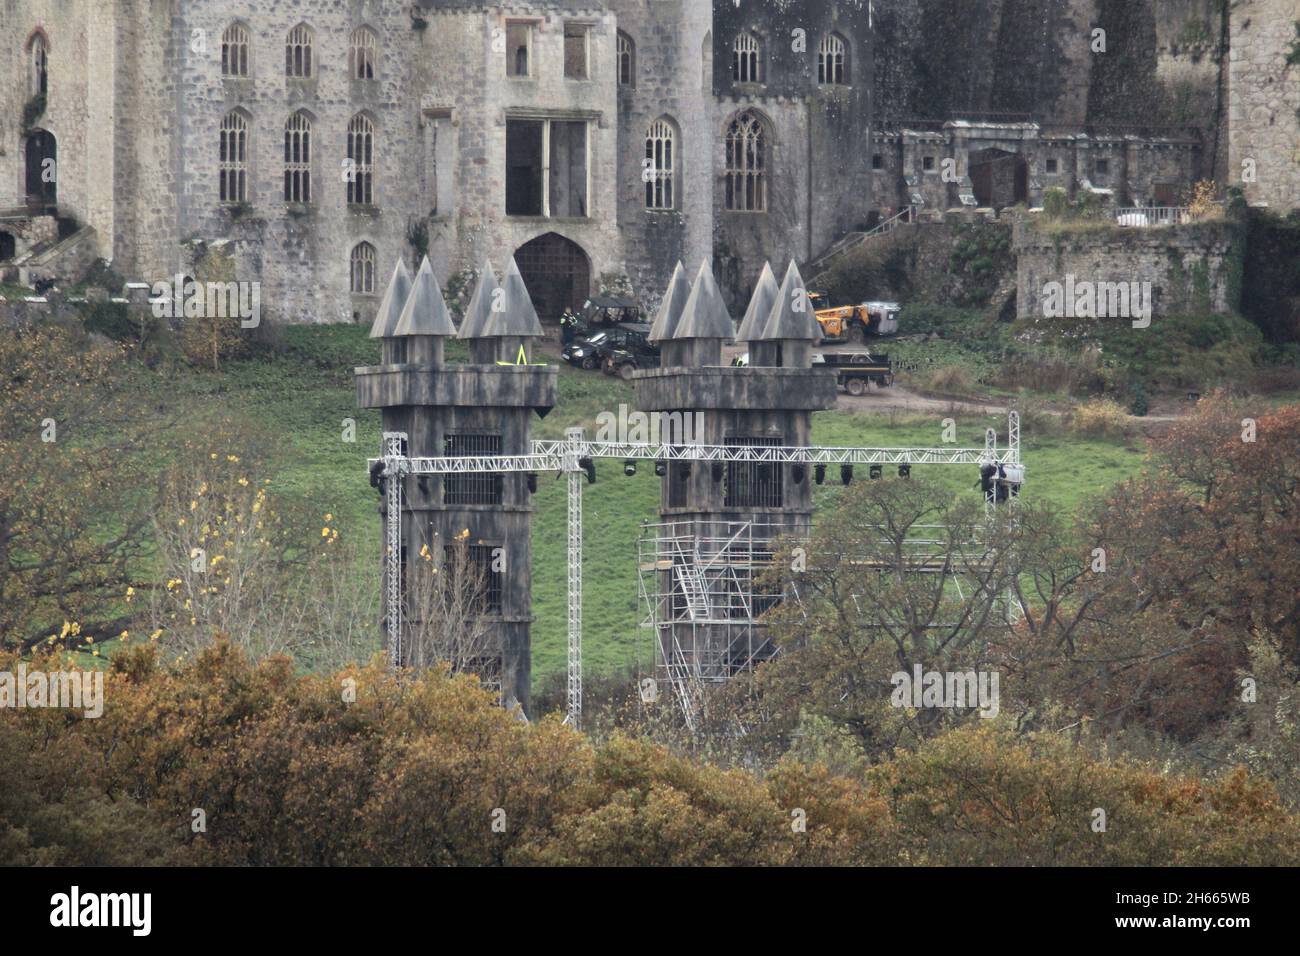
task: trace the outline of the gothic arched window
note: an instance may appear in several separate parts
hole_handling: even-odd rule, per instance
[[[291,116],[286,123],[284,133],[284,202],[309,203],[311,199],[311,173],[312,123],[310,117],[299,111]]]
[[[377,49],[378,43],[376,34],[367,27],[359,27],[351,34],[349,50],[349,74],[352,79],[367,80],[375,79],[377,75]]]
[[[837,33],[830,33],[821,38],[818,53],[818,83],[824,85],[844,85],[848,83],[847,58],[847,45],[843,37]]]
[[[729,210],[761,212],[767,210],[766,172],[770,136],[765,123],[755,111],[745,111],[736,116],[729,125],[726,136],[725,187],[725,208]]]
[[[371,294],[375,293],[376,255],[374,246],[364,241],[357,244],[351,252],[350,271],[350,289],[353,294]]]
[[[753,33],[747,32],[738,35],[733,43],[732,77],[734,82],[747,83],[762,83],[762,46],[758,37]]]
[[[622,31],[618,31],[616,48],[617,80],[618,84],[624,86],[635,86],[635,44],[629,35]]]
[[[286,77],[308,78],[313,75],[313,37],[310,28],[302,23],[292,29],[287,36],[285,49]]]
[[[247,201],[248,155],[248,139],[249,135],[247,118],[240,111],[232,111],[223,118],[220,128],[219,145],[219,198],[221,202],[240,203]]]
[[[47,41],[43,33],[37,31],[32,37],[29,44],[30,64],[29,93],[33,96],[45,96],[48,91],[48,48]]]
[[[347,185],[347,203],[352,204],[369,205],[373,203],[374,148],[375,133],[373,122],[364,114],[356,114],[348,124],[347,139],[348,178]]]
[[[645,174],[646,208],[652,210],[671,210],[675,208],[676,140],[676,129],[668,118],[661,118],[651,123],[647,130],[644,169]]]
[[[221,41],[222,75],[229,77],[245,77],[249,75],[249,31],[241,24],[233,23],[223,32]]]

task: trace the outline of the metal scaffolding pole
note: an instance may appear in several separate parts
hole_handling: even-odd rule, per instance
[[[387,633],[390,666],[395,670],[402,664],[402,559],[401,550],[403,486],[407,460],[405,456],[406,433],[385,432],[383,437],[385,454],[386,540],[385,569],[386,573]]]
[[[580,729],[582,713],[582,519],[582,486],[585,476],[579,465],[579,453],[584,433],[582,428],[566,429],[566,437],[569,443],[565,463],[567,471],[568,494],[567,549],[568,566],[567,621],[568,666],[567,681],[567,723],[575,729]]]

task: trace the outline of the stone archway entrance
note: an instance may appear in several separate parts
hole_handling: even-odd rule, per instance
[[[26,169],[25,187],[27,205],[49,207],[57,204],[57,143],[53,134],[45,130],[35,129],[28,136],[25,149]]]
[[[591,293],[591,268],[589,258],[579,245],[555,233],[547,233],[524,244],[515,252],[515,259],[541,321],[556,321],[567,306],[579,311]]]
[[[974,195],[979,206],[998,209],[1028,200],[1028,163],[1022,155],[995,148],[971,151],[967,162]]]

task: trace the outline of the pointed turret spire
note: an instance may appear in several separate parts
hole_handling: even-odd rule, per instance
[[[678,260],[664,296],[657,312],[648,337],[650,342],[659,342],[672,338],[691,292],[691,285],[682,263]]]
[[[765,262],[736,336],[736,342],[752,342],[760,337],[778,295],[779,287],[769,262]]]
[[[393,336],[412,285],[411,276],[403,260],[399,257],[388,285],[380,302],[369,337],[374,338],[385,338]]]
[[[702,262],[678,323],[671,337],[675,340],[700,339],[731,339],[735,333],[735,327],[713,275],[710,262],[706,259]]]
[[[816,342],[822,340],[821,324],[816,319],[815,308],[807,292],[802,278],[795,262],[791,259],[778,293],[777,298],[758,337],[763,340],[798,340]]]
[[[538,316],[515,260],[511,257],[501,285],[500,308],[489,308],[486,321],[475,333],[480,337],[539,337],[544,335]]]
[[[499,286],[489,261],[485,259],[481,268],[479,282],[467,308],[458,333],[458,338],[467,339],[476,337],[481,334],[479,330],[486,324],[495,298],[495,293]]]
[[[398,337],[409,336],[452,336],[457,333],[430,262],[426,255],[412,283],[411,288],[393,334]]]

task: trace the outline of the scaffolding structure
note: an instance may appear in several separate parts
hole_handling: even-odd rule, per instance
[[[694,715],[697,684],[723,682],[771,657],[774,649],[757,618],[781,599],[780,589],[762,576],[770,564],[774,540],[789,528],[752,521],[683,520],[644,525],[638,544],[639,589],[646,612],[641,624],[656,633],[656,673],[681,699],[686,713]]]
[[[567,477],[568,639],[568,723],[580,726],[582,710],[582,496],[584,473],[594,474],[593,460],[786,463],[813,466],[840,465],[842,478],[852,479],[852,465],[870,465],[873,473],[885,465],[974,465],[994,471],[985,502],[991,514],[998,500],[1014,500],[1025,477],[1020,458],[1018,413],[1009,412],[1009,447],[998,450],[994,430],[987,430],[985,448],[841,448],[806,446],[720,445],[585,441],[583,429],[567,429],[563,441],[532,441],[531,454],[407,457],[405,433],[384,432],[382,457],[368,462],[385,500],[385,625],[391,666],[399,667],[404,636],[401,537],[405,479],[410,475],[559,472]],[[643,624],[659,634],[657,667],[679,701],[688,724],[694,731],[706,683],[720,683],[770,657],[774,650],[757,618],[783,597],[760,574],[770,562],[774,539],[791,531],[787,525],[699,518],[648,525],[638,545],[639,588],[647,611]]]

